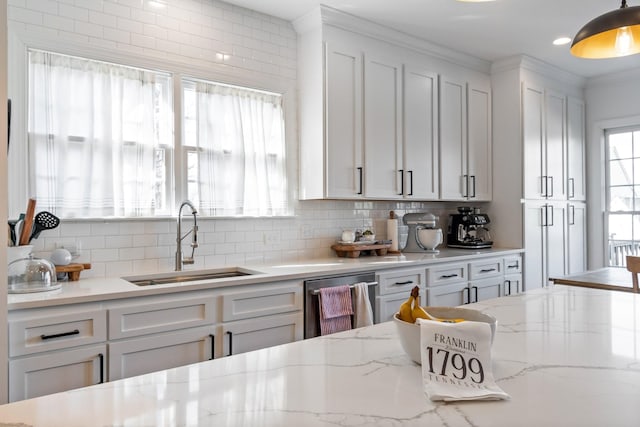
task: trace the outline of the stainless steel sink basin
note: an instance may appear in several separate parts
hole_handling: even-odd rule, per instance
[[[191,272],[187,271],[182,271],[173,273],[128,277],[122,278],[138,286],[148,286],[186,282],[204,280],[212,280],[252,275],[257,274],[261,274],[260,272],[237,267],[224,268],[212,270],[200,270]]]

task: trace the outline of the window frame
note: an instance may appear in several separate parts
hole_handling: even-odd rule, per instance
[[[268,75],[260,72],[230,66],[218,59],[214,63],[196,60],[188,64],[184,62],[124,51],[119,51],[70,42],[62,46],[45,38],[18,30],[11,30],[8,35],[8,51],[10,60],[8,67],[8,98],[12,99],[12,114],[11,147],[25,145],[27,140],[28,56],[29,49],[46,51],[167,73],[171,76],[173,89],[173,166],[174,172],[170,180],[174,190],[170,196],[170,215],[163,216],[74,218],[73,221],[94,221],[107,219],[111,221],[152,220],[176,217],[179,203],[186,198],[186,177],[183,165],[183,155],[181,151],[183,98],[181,80],[187,79],[218,82],[224,84],[281,94],[283,102],[285,137],[287,193],[287,214],[275,216],[262,216],[258,218],[288,218],[294,216],[294,203],[298,188],[297,169],[296,101],[296,79]],[[28,199],[28,170],[23,165],[28,165],[26,149],[22,149],[17,153],[12,153],[14,164],[8,171],[10,177],[16,177],[9,182],[9,217],[16,217],[23,211]],[[256,218],[247,216],[214,216],[210,218]]]

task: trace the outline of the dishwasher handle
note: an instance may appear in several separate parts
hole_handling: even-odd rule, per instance
[[[309,291],[311,295],[317,295],[320,293],[320,289],[314,289]],[[374,282],[366,282],[366,285],[369,286],[369,287],[378,285],[378,282],[376,281],[372,281]],[[349,288],[352,289],[356,286],[354,285],[349,285]]]

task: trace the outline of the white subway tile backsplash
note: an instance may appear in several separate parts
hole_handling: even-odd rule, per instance
[[[120,248],[118,252],[118,256],[120,260],[145,260],[145,248],[134,248],[126,247],[124,248]]]
[[[130,235],[111,235],[105,237],[105,248],[128,248],[133,246],[132,241],[133,243],[133,237]]]
[[[123,44],[129,44],[131,41],[131,33],[127,31],[117,29],[109,28],[104,28],[104,37],[106,40],[115,42]]]
[[[58,13],[59,15],[65,17],[80,21],[88,21],[89,14],[89,10],[85,8],[79,7],[72,5],[59,3]]]
[[[94,23],[76,21],[74,25],[74,30],[76,33],[85,35],[93,37],[103,37],[103,27],[93,24]]]
[[[121,30],[139,34],[142,34],[144,31],[144,23],[136,21],[122,17],[117,17],[117,28]]]
[[[92,262],[100,262],[119,261],[119,256],[118,249],[91,249],[90,255]]]
[[[131,35],[131,43],[132,45],[150,49],[156,49],[156,38],[144,35],[133,33]]]
[[[147,247],[156,246],[158,243],[158,236],[151,234],[146,234],[142,235],[132,235],[132,247]]]
[[[30,24],[39,25],[43,25],[43,16],[44,14],[38,11],[12,6],[9,6],[7,11],[8,15],[8,19],[19,22]]]
[[[115,16],[107,14],[92,10],[89,10],[89,22],[93,24],[101,25],[105,27],[113,28],[117,28],[117,19]]]
[[[103,0],[103,12],[109,14],[114,15],[120,17],[127,18],[131,17],[131,9],[129,6],[112,1],[108,0]]]

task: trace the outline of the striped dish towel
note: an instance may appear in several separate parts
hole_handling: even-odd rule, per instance
[[[348,330],[352,328],[351,316],[353,311],[350,287],[346,285],[331,287],[321,288],[319,292],[320,323],[321,335],[325,335],[337,332]]]

